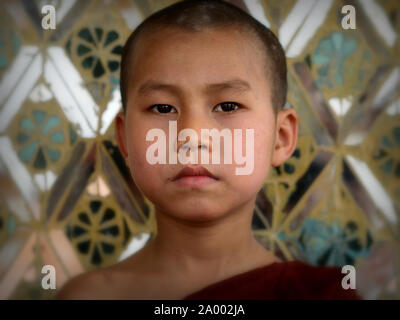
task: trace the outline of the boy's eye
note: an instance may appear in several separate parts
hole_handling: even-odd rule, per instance
[[[149,108],[157,113],[175,113],[177,112],[175,108],[169,105],[163,104],[157,104],[152,106]]]
[[[218,104],[214,110],[220,112],[229,113],[241,108],[239,104],[232,102],[225,102]]]

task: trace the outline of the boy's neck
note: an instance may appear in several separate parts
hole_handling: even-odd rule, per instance
[[[251,231],[251,224],[255,202],[251,202],[218,220],[207,223],[192,223],[176,219],[157,211],[157,225],[158,229],[156,238],[150,243],[147,249],[154,258],[154,260],[163,271],[169,270],[173,272],[179,271],[181,275],[195,275],[212,274],[217,277],[222,277],[237,273],[244,272],[253,268],[262,266],[277,261],[275,257],[258,243],[254,238]]]

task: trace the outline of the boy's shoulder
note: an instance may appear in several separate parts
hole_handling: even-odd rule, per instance
[[[113,265],[83,273],[69,280],[61,289],[55,299],[68,300],[89,300],[112,299],[125,299],[136,298],[150,280],[149,275],[141,271],[140,264],[132,257]]]
[[[343,273],[341,268],[337,266],[316,266],[300,261],[287,261],[280,277],[279,285],[281,293],[285,298],[293,296],[302,297],[309,299],[361,299],[361,297],[355,289],[344,289],[342,284],[343,278],[347,275]]]
[[[80,274],[67,281],[58,293],[55,299],[64,300],[81,300],[100,299],[102,294],[105,294],[103,289],[106,284],[106,277],[103,271],[91,271]]]

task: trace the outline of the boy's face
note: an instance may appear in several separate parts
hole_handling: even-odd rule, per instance
[[[130,75],[127,93],[127,115],[119,114],[117,120],[117,139],[135,182],[147,198],[154,203],[158,211],[176,218],[194,221],[204,221],[218,218],[252,203],[263,184],[273,160],[276,132],[275,117],[271,103],[270,88],[265,71],[265,58],[254,39],[233,29],[213,30],[190,33],[174,29],[167,29],[141,38],[135,47],[135,52],[130,61]],[[233,129],[241,129],[243,138],[247,129],[254,129],[254,171],[249,175],[236,175],[235,170],[238,166],[234,160],[232,164],[224,164],[223,160],[218,164],[197,164],[208,169],[217,179],[206,179],[199,183],[180,183],[172,178],[186,165],[180,164],[168,164],[168,153],[167,164],[150,164],[146,158],[147,148],[156,141],[146,141],[146,134],[153,128],[163,129],[168,141],[169,133],[169,122],[176,119],[178,133],[185,128],[194,129],[200,139],[202,129],[230,129],[233,134]],[[223,83],[232,80],[240,80],[248,83],[249,89],[245,86],[231,87],[215,86],[206,91],[207,85]],[[158,87],[141,93],[138,89],[148,81],[171,85],[175,88]],[[229,113],[229,108],[220,106],[225,102],[235,102],[241,107]],[[172,106],[165,108],[151,107],[157,104]],[[246,155],[245,140],[243,140],[242,154]],[[211,152],[211,148],[205,149],[198,152]]]

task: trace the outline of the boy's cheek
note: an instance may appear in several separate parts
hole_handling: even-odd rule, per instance
[[[149,163],[146,158],[146,149],[140,148],[142,149],[133,149],[132,153],[130,157],[131,172],[133,176],[135,176],[137,180],[142,181],[145,183],[152,183],[154,184],[157,180],[163,176],[163,170],[162,165],[152,164]]]
[[[133,161],[131,168],[131,174],[134,181],[137,186],[147,197],[152,198],[154,194],[158,194],[160,189],[162,186],[162,175],[159,170],[157,166],[154,167],[149,165],[142,166],[137,162]]]
[[[267,177],[268,169],[266,166],[257,166],[257,159],[253,171],[250,175],[246,175],[236,176],[232,177],[232,181],[231,184],[235,192],[242,193],[246,193],[253,194],[258,192],[262,187]]]

